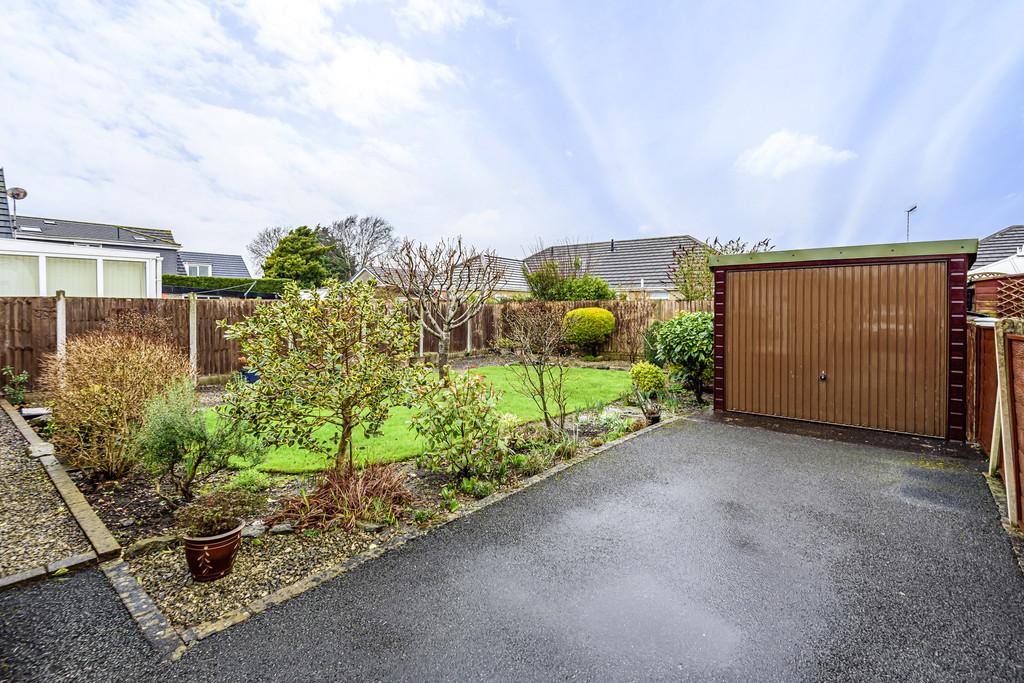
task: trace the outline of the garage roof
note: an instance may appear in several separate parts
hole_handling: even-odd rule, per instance
[[[971,239],[847,246],[841,247],[761,252],[757,253],[711,256],[708,263],[712,268],[741,265],[856,259],[869,259],[920,256],[935,256],[957,254],[976,254],[978,246],[978,239]]]

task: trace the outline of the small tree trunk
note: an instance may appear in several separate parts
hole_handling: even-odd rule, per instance
[[[539,388],[539,395],[544,419],[547,430],[551,433],[552,427],[550,413],[547,404],[545,381],[545,371],[543,366],[541,366],[537,369]]]
[[[347,460],[347,462],[349,472],[354,472],[354,460],[352,452],[351,443],[353,426],[352,421],[352,410],[350,402],[347,401],[343,403],[341,414],[342,416],[342,425],[341,432],[336,453],[336,469],[340,471],[344,468]]]
[[[694,383],[694,391],[696,400],[699,405],[704,405],[703,396],[703,383],[701,379],[696,379]]]
[[[440,336],[438,344],[438,373],[440,379],[445,379],[447,375],[447,367],[449,359],[449,353],[451,332],[446,327]]]

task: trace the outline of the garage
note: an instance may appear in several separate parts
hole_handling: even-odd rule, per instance
[[[978,246],[974,239],[715,256],[710,260],[715,281],[715,358],[714,403],[716,411],[729,411],[959,440],[965,437],[966,274]]]

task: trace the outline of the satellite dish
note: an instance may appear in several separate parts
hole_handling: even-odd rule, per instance
[[[15,187],[8,190],[7,195],[13,199],[17,200],[21,200],[27,198],[27,191],[24,189],[19,187]]]

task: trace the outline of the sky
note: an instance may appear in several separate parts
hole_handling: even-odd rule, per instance
[[[532,245],[683,234],[772,240],[779,249],[904,241],[906,208],[916,203],[911,238],[925,240],[984,236],[1024,218],[1024,0],[889,2],[508,2],[496,0],[262,0],[109,2],[5,0],[0,25],[0,159],[8,181],[30,192],[18,209],[26,215],[170,228],[188,250],[239,253],[261,227],[325,223],[352,213],[381,215],[402,235],[425,241],[456,235],[505,256],[522,257]]]

